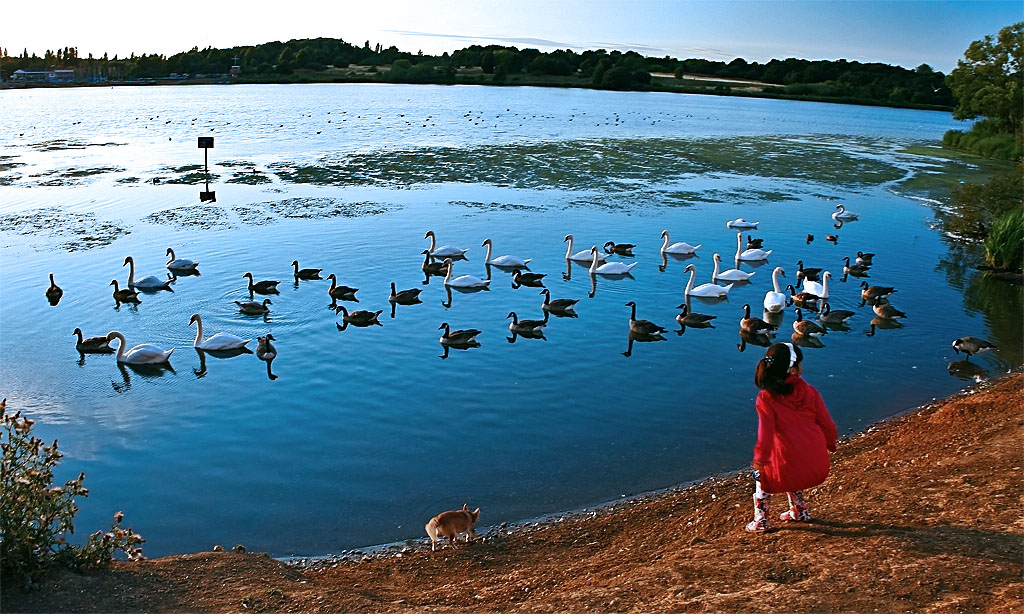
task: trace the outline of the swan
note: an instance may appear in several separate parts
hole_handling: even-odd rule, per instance
[[[575,306],[579,301],[579,299],[568,299],[564,298],[550,299],[550,291],[546,288],[539,293],[545,297],[542,306],[542,310],[549,312],[553,312],[557,314],[565,314],[574,313]]]
[[[565,236],[564,241],[568,243],[565,258],[569,260],[585,262],[590,262],[593,256],[591,250],[587,249],[581,250],[575,253],[572,252],[574,239],[572,233]],[[607,259],[609,253],[599,253],[599,258],[602,262]]]
[[[252,339],[243,339],[235,335],[227,333],[217,333],[203,340],[203,325],[200,315],[196,313],[191,315],[189,325],[196,324],[197,329],[194,347],[203,350],[212,351],[237,349],[244,348]]]
[[[836,221],[841,222],[858,220],[859,216],[858,214],[852,212],[846,211],[844,205],[840,204],[836,204],[836,211],[832,213],[831,217]]]
[[[784,270],[780,267],[776,267],[773,271],[772,276],[773,290],[766,293],[763,303],[764,309],[770,313],[780,313],[785,308],[787,300],[786,296],[781,290],[779,282],[779,276],[785,276]]]
[[[733,285],[720,286],[712,283],[706,283],[693,288],[696,272],[696,267],[692,264],[688,264],[684,270],[690,272],[690,276],[684,294],[687,296],[692,296],[718,298],[726,298]]]
[[[419,302],[419,295],[423,289],[416,288],[399,291],[396,290],[395,282],[390,282],[391,289],[391,293],[388,298],[389,302],[400,304],[411,304]]]
[[[479,345],[475,338],[482,331],[475,329],[464,329],[450,330],[449,323],[445,322],[439,326],[439,330],[445,330],[444,334],[440,337],[439,341],[442,345],[451,346],[462,346]]]
[[[777,327],[758,317],[751,317],[749,304],[744,304],[744,316],[740,321],[740,330],[752,334],[760,334],[769,335],[776,331]]]
[[[430,238],[430,246],[429,250],[430,254],[436,257],[460,257],[464,258],[468,249],[462,249],[447,245],[439,247],[436,247],[436,238],[434,233],[432,230],[428,230],[424,236],[424,238]]]
[[[170,290],[169,281],[160,279],[154,276],[146,276],[136,282],[134,278],[134,261],[132,256],[127,256],[122,266],[129,265],[129,272],[128,287],[135,287],[143,289],[163,289]]]
[[[120,363],[137,364],[155,364],[167,362],[174,349],[166,350],[152,344],[139,344],[127,350],[125,349],[126,343],[124,335],[117,331],[112,331],[107,334],[108,342],[117,339],[119,343],[116,360]]]
[[[677,242],[670,245],[670,239],[667,229],[661,231],[661,236],[664,240],[661,249],[661,253],[682,254],[694,254],[698,248],[700,248],[702,244],[700,244],[693,246],[685,242]]]
[[[269,298],[263,300],[262,304],[255,302],[244,302],[234,301],[237,306],[238,304],[239,312],[251,315],[262,315],[267,314],[271,311],[267,305],[272,304],[271,300]]]
[[[666,329],[650,321],[642,319],[636,320],[636,302],[630,301],[624,305],[631,307],[631,313],[629,321],[630,332],[635,334],[649,336],[658,335],[667,332]]]
[[[797,318],[792,324],[794,332],[798,335],[810,337],[819,337],[827,333],[827,329],[809,320],[802,319],[802,310],[798,308],[795,310]]]
[[[737,218],[737,219],[729,221],[725,224],[728,228],[737,229],[757,229],[759,222],[749,222],[742,218]]]
[[[63,294],[63,290],[55,284],[54,276],[51,272],[49,275],[50,285],[45,292],[45,297],[52,302],[58,301]]]
[[[545,312],[545,320],[530,320],[528,319],[520,320],[514,310],[508,314],[507,318],[513,319],[509,326],[509,331],[515,333],[530,333],[539,332],[547,325],[547,312]]]
[[[681,313],[677,315],[675,319],[680,325],[701,328],[709,328],[713,327],[711,320],[718,318],[717,316],[698,313],[694,312],[690,312],[687,304],[684,303],[677,306],[677,308],[682,309]]]
[[[532,258],[523,259],[515,256],[505,255],[499,256],[492,259],[492,239],[486,238],[481,245],[487,247],[485,262],[492,265],[502,267],[526,267]]]
[[[72,334],[77,335],[76,348],[80,353],[105,353],[115,351],[109,346],[110,340],[105,336],[100,336],[83,338],[83,334],[80,328],[75,328]]]
[[[474,288],[487,287],[491,280],[483,280],[475,276],[469,275],[462,275],[452,279],[453,263],[450,258],[446,258],[444,262],[447,268],[447,272],[444,279],[444,285],[453,287],[470,288]]]
[[[269,333],[265,336],[260,336],[256,338],[258,343],[256,352],[258,359],[270,362],[276,358],[277,354],[276,347],[270,342],[275,339],[272,334]]]
[[[736,268],[720,272],[720,264],[721,258],[717,251],[713,256],[714,264],[713,281],[720,279],[728,281],[748,281],[756,272],[747,273]]]
[[[766,260],[772,252],[772,250],[764,250],[757,248],[742,250],[742,233],[737,231],[737,246],[735,256],[735,260],[744,261],[757,261]]]
[[[172,248],[168,247],[165,253],[169,258],[166,264],[165,263],[166,268],[172,271],[195,271],[199,263],[188,259],[177,259]]]
[[[138,292],[130,288],[119,289],[117,280],[115,279],[108,284],[114,286],[113,295],[116,301],[130,303],[135,303],[137,304],[141,302],[138,296]]]
[[[259,293],[263,294],[272,293],[278,293],[277,286],[280,281],[262,280],[258,282],[254,282],[254,278],[249,271],[242,276],[248,278],[248,289],[250,293]]]
[[[804,291],[817,296],[826,301],[829,297],[829,291],[828,282],[831,277],[831,273],[828,271],[824,271],[821,275],[822,280],[820,283],[805,279],[803,283],[803,291]]]
[[[592,255],[592,263],[589,269],[591,275],[597,274],[606,275],[621,275],[628,274],[637,263],[635,262],[628,264],[620,262],[609,262],[599,265],[599,253],[596,246],[592,246],[590,251]]]
[[[312,280],[319,280],[322,269],[316,268],[306,268],[300,269],[297,260],[293,260],[292,264],[294,268],[293,276],[297,279]]]

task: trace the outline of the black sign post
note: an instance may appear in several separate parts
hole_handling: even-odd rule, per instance
[[[216,200],[215,192],[209,190],[208,150],[214,147],[214,137],[198,137],[198,147],[204,149],[204,164],[206,176],[206,191],[200,191],[200,202],[215,202]]]

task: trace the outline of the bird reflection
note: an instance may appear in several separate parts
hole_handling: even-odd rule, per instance
[[[161,377],[167,372],[174,374],[176,373],[170,363],[166,362],[153,364],[133,364],[117,362],[122,378],[122,383],[111,381],[114,390],[119,393],[129,390],[132,384],[129,370],[144,378],[150,378]]]
[[[981,381],[989,375],[989,371],[977,363],[966,360],[948,362],[947,370],[950,375],[963,380],[972,381]]]
[[[823,343],[819,338],[801,334],[795,332],[791,334],[792,342],[796,345],[806,348],[823,348],[825,347]]]
[[[621,354],[627,358],[632,356],[634,342],[647,343],[647,342],[666,341],[665,337],[659,333],[655,334],[641,334],[630,331],[628,338],[627,350]]]
[[[258,358],[266,362],[268,379],[272,380],[276,380],[278,376],[272,373],[272,363],[278,354],[276,347],[271,342],[277,340],[270,332],[265,336],[258,336],[256,353]]]
[[[748,332],[740,329],[739,333],[741,341],[737,346],[739,352],[744,352],[748,344],[751,345],[763,347],[770,347],[772,342],[769,336],[765,334],[760,334]]]
[[[695,252],[683,254],[661,252],[661,262],[659,266],[659,272],[666,272],[669,258],[675,261],[684,262],[691,259],[700,258]]]
[[[874,336],[877,330],[890,330],[903,328],[903,323],[895,319],[882,318],[875,316],[870,322],[870,328],[869,332],[865,333],[868,336]]]
[[[198,369],[193,368],[193,373],[197,378],[201,378],[205,376],[207,372],[206,356],[209,355],[217,359],[225,359],[245,354],[251,354],[254,352],[246,347],[244,347],[225,350],[203,350],[199,348],[194,348],[199,358],[200,364]]]
[[[510,344],[515,343],[518,338],[521,337],[528,339],[533,339],[546,340],[542,329],[533,329],[531,330],[525,330],[511,331],[511,336],[505,338]]]

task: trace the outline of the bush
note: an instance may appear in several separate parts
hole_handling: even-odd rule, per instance
[[[985,122],[979,122],[968,132],[953,130],[947,131],[943,137],[943,145],[952,148],[967,151],[987,158],[1016,161],[1024,157],[1024,148],[1016,135],[1010,133],[990,131]]]
[[[49,447],[31,434],[33,421],[20,415],[6,413],[6,399],[0,402],[0,446],[2,453],[0,504],[0,575],[33,588],[41,575],[53,565],[77,569],[99,566],[110,562],[119,550],[130,560],[142,559],[141,543],[145,540],[129,528],[121,528],[123,513],[116,513],[110,530],[94,532],[83,546],[70,544],[68,538],[74,531],[73,519],[78,510],[75,501],[76,496],[88,497],[88,491],[83,485],[84,473],[60,486],[53,487],[54,470],[61,457],[56,440]]]
[[[996,220],[992,225],[984,242],[986,263],[994,268],[1019,272],[1022,268],[1022,260],[1024,260],[1024,209],[1017,207]]]

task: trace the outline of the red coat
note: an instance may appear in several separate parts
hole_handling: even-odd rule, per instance
[[[763,390],[758,394],[755,405],[759,418],[758,439],[754,449],[754,463],[764,466],[760,473],[761,489],[769,493],[793,492],[820,485],[828,475],[830,467],[829,453],[836,450],[837,430],[818,391],[798,376],[792,375],[785,380],[793,385],[793,391],[785,396]]]

